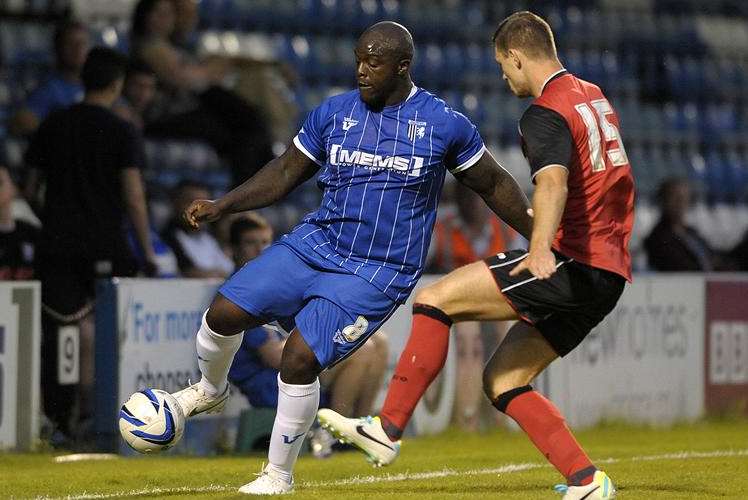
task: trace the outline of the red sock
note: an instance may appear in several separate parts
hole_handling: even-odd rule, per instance
[[[413,304],[413,319],[410,337],[400,357],[389,386],[386,399],[380,415],[384,430],[393,441],[400,438],[418,402],[444,365],[447,356],[449,344],[449,331],[452,321],[444,312],[436,308],[421,304]]]
[[[551,464],[566,478],[569,485],[582,485],[589,484],[592,480],[596,469],[593,465],[572,434],[559,410],[547,399],[527,386],[517,388],[500,395],[494,402],[495,407],[508,415],[516,421],[535,445]]]

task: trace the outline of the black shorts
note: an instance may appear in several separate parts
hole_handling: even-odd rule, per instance
[[[556,252],[557,270],[548,280],[538,280],[526,271],[517,276],[510,276],[509,272],[528,255],[525,250],[515,250],[490,257],[484,260],[491,271],[502,293],[521,319],[537,328],[559,356],[564,356],[574,349],[604,317],[612,311],[621,295],[626,282],[625,278],[615,273],[585,265]]]
[[[125,256],[94,261],[84,257],[76,257],[64,255],[54,255],[41,253],[37,258],[36,267],[37,278],[42,282],[42,302],[44,306],[60,316],[74,315],[82,309],[93,302],[95,295],[95,283],[97,279],[109,278],[115,276],[135,276],[137,272],[137,264],[130,256]]]

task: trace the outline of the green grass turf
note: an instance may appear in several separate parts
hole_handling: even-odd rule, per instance
[[[298,463],[295,476],[297,483],[295,498],[394,499],[480,498],[486,496],[510,499],[531,499],[558,498],[551,488],[562,479],[553,469],[544,466],[541,457],[523,434],[497,430],[489,433],[471,434],[451,430],[443,435],[406,440],[400,459],[392,466],[382,469],[372,469],[358,453],[342,453],[326,460],[317,460],[305,455]],[[593,459],[607,471],[619,488],[620,498],[643,499],[748,499],[748,420],[734,420],[683,425],[668,429],[607,425],[577,433],[578,438]],[[64,497],[102,494],[146,498],[246,498],[235,494],[236,488],[252,479],[265,459],[263,455],[238,457],[188,458],[169,456],[132,458],[93,462],[55,463],[51,454],[0,454],[0,498]],[[640,459],[685,451],[703,453],[729,450],[734,451],[733,456]],[[384,476],[422,473],[446,470],[447,476],[381,482]],[[523,463],[537,464],[534,468],[518,472],[486,473],[484,469],[497,469],[503,466]],[[356,476],[374,476],[380,480],[367,484],[340,484],[341,480]]]

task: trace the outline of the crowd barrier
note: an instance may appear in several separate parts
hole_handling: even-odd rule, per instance
[[[558,405],[574,428],[611,420],[664,425],[678,421],[698,419],[707,413],[748,412],[748,306],[748,275],[653,275],[639,275],[626,289],[616,309],[567,357],[554,363],[534,384]],[[204,311],[220,283],[215,280],[187,280],[115,279],[99,283],[97,291],[96,326],[96,434],[100,450],[127,452],[117,434],[117,410],[132,392],[148,386],[173,391],[199,379],[193,338]],[[40,288],[33,282],[0,282],[0,448],[29,449],[38,433],[39,414]],[[444,370],[415,411],[411,430],[417,434],[439,433],[450,423],[457,389],[455,340],[453,336]],[[222,415],[193,418],[178,451],[200,454],[231,447],[240,412],[248,406],[238,393]],[[411,319],[410,302],[397,311],[383,327],[390,341],[389,379],[409,333]],[[439,277],[424,276],[418,286],[423,286]],[[376,402],[382,404],[386,383]]]

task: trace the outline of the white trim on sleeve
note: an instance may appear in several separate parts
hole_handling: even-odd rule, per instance
[[[312,160],[318,165],[322,167],[324,164],[308,151],[303,145],[297,135],[293,138],[293,143],[301,152]]]
[[[531,177],[531,179],[534,183],[534,180],[537,175],[544,170],[551,168],[562,168],[568,171],[569,171],[568,167],[565,166],[560,164],[549,164],[536,171]]]
[[[487,151],[487,149],[484,144],[480,151],[470,158],[450,171],[453,174],[459,173],[468,169],[477,163]]]

